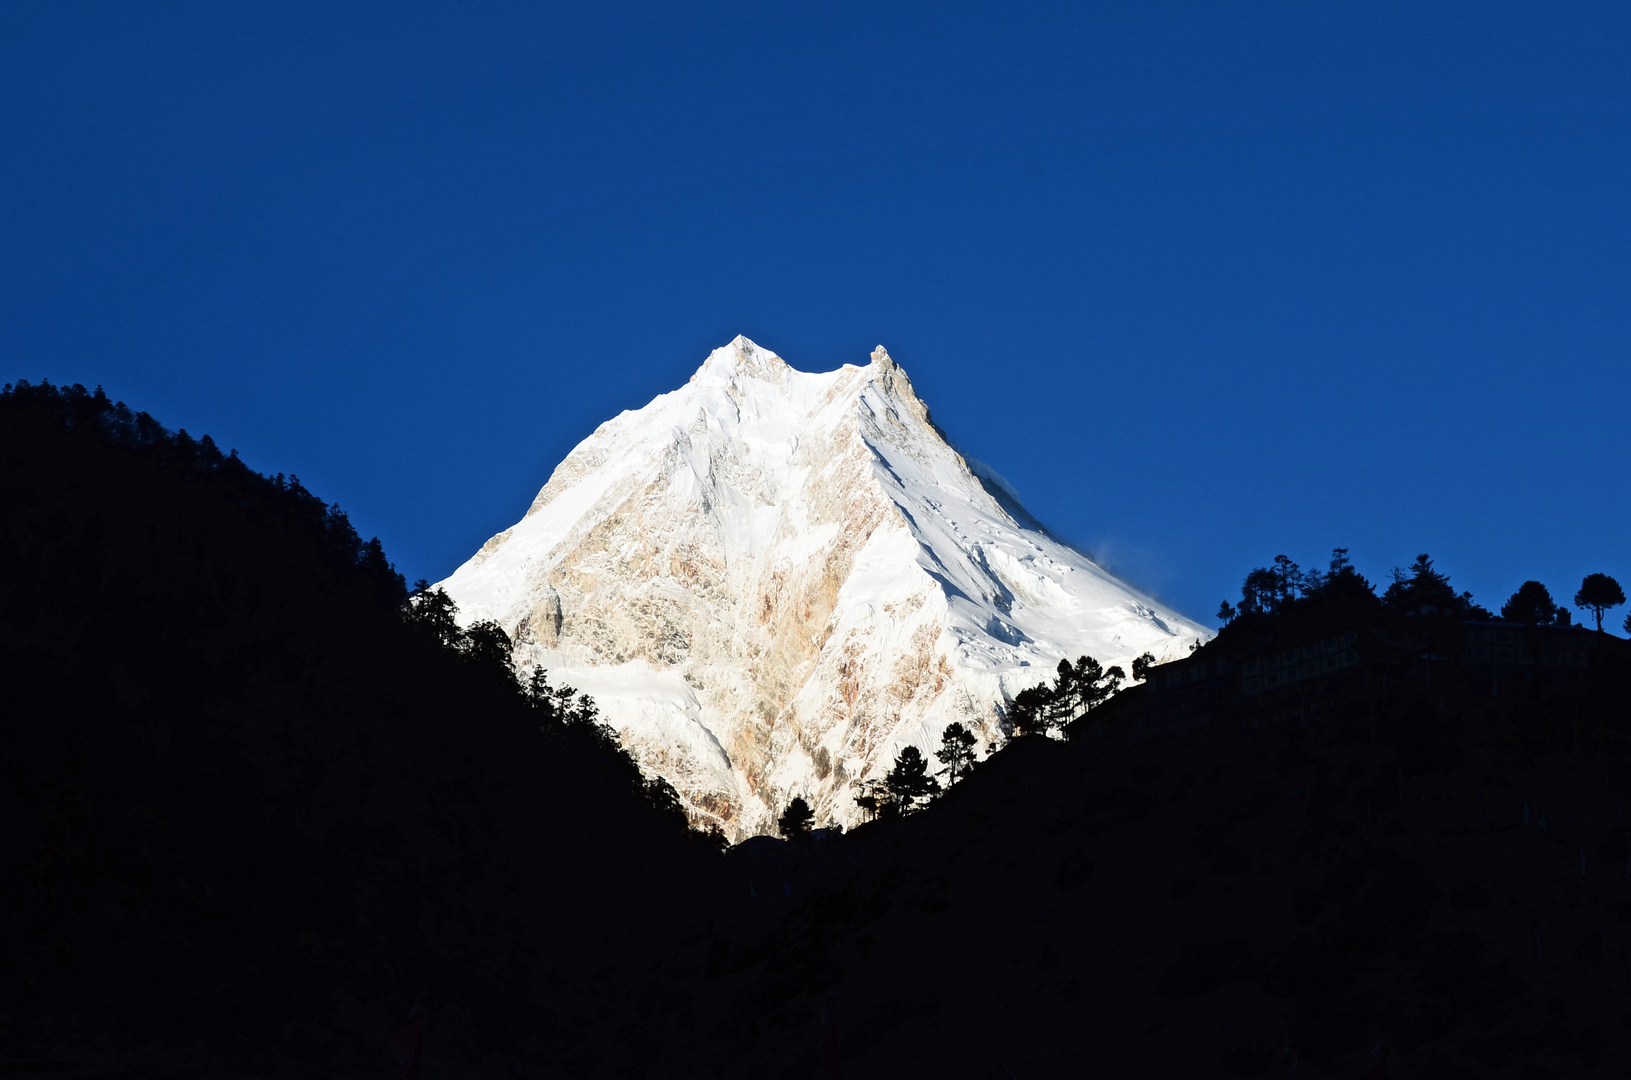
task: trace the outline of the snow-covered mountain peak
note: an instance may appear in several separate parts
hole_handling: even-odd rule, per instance
[[[917,396],[905,371],[890,355],[881,343],[871,352],[871,362],[868,369],[874,382],[887,394],[905,404],[920,421],[929,423],[928,409]]]
[[[739,335],[727,345],[714,350],[691,377],[691,382],[707,382],[728,385],[738,378],[754,378],[781,384],[793,370],[774,352],[761,347],[743,335]]]
[[[873,349],[870,358],[870,367],[875,369],[877,377],[882,380],[887,380],[892,388],[896,379],[904,380],[909,389],[911,383],[906,379],[904,371],[900,367],[892,358],[884,346],[880,344]]]
[[[513,634],[521,658],[592,694],[646,769],[669,778],[697,818],[716,822],[737,838],[764,830],[793,794],[808,797],[823,820],[853,821],[855,785],[885,768],[908,742],[930,752],[954,719],[994,742],[1011,695],[1049,676],[1060,658],[1086,654],[1122,666],[1143,651],[1175,659],[1206,633],[1048,535],[1006,490],[947,443],[903,371],[880,345],[867,365],[807,374],[742,336],[710,355],[686,385],[603,424],[559,464],[520,522],[494,537],[443,584],[467,620],[495,618]]]

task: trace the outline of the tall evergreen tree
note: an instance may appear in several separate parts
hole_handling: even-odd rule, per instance
[[[1362,597],[1372,600],[1375,596],[1374,586],[1353,568],[1347,548],[1334,548],[1326,572],[1321,578],[1315,573],[1311,573],[1309,582],[1305,583],[1305,595],[1325,599],[1341,596]]]
[[[801,796],[796,796],[788,804],[778,819],[778,824],[781,834],[789,840],[799,840],[808,836],[813,828],[814,815],[807,801]]]
[[[1015,737],[1047,733],[1050,721],[1049,710],[1052,695],[1044,684],[1025,689],[1015,696],[1008,709],[1007,718]]]
[[[1055,682],[1051,687],[1045,684],[1029,688],[1016,696],[1009,708],[1008,719],[1015,735],[1048,734],[1089,713],[1117,692],[1127,676],[1118,665],[1105,669],[1093,657],[1081,656],[1074,665],[1063,659],[1057,665]]]
[[[1279,605],[1283,605],[1297,598],[1304,585],[1304,577],[1297,563],[1284,554],[1275,556],[1273,569],[1279,600]]]
[[[1119,666],[1113,665],[1107,669],[1103,668],[1095,658],[1084,656],[1078,658],[1071,675],[1072,691],[1076,708],[1073,717],[1085,716],[1115,694],[1125,680],[1125,673]]]
[[[523,695],[530,704],[537,708],[545,710],[554,718],[555,710],[555,701],[554,692],[548,680],[546,668],[540,665],[535,667],[526,681],[522,685]]]
[[[939,792],[939,784],[927,771],[927,763],[918,747],[909,745],[903,748],[885,779],[886,786],[902,810],[909,812],[930,799]]]
[[[944,730],[942,747],[934,753],[936,758],[945,766],[951,783],[955,783],[972,770],[975,758],[976,736],[961,723],[954,721]]]
[[[457,622],[457,605],[441,588],[432,588],[426,580],[420,579],[415,584],[403,606],[402,611],[404,621],[421,628],[443,647],[457,649],[463,644],[464,635]]]
[[[1489,618],[1491,613],[1474,603],[1470,592],[1456,593],[1447,575],[1437,572],[1430,556],[1423,552],[1413,563],[1408,572],[1395,568],[1392,581],[1382,598],[1386,607],[1403,611],[1413,610],[1425,606],[1432,606],[1463,617]]]
[[[1253,569],[1243,582],[1241,600],[1237,608],[1225,601],[1216,616],[1226,625],[1241,614],[1276,614],[1301,601],[1339,596],[1374,596],[1374,587],[1352,567],[1347,548],[1334,548],[1327,571],[1312,568],[1305,572],[1286,555],[1276,555],[1272,566]]]
[[[1085,698],[1081,689],[1081,676],[1089,672],[1077,672],[1070,662],[1061,660],[1054,672],[1054,692],[1050,693],[1047,705],[1047,730],[1057,731],[1081,714]],[[1098,661],[1093,661],[1093,666],[1098,668]],[[1094,676],[1099,672],[1091,672]]]
[[[1525,581],[1501,608],[1500,614],[1503,619],[1535,625],[1551,625],[1561,621],[1568,622],[1568,612],[1557,605],[1544,585],[1537,581]]]
[[[1278,610],[1281,602],[1280,581],[1274,570],[1266,568],[1258,568],[1249,572],[1242,585],[1242,598],[1238,609],[1242,613],[1272,613]]]
[[[471,661],[500,672],[507,678],[514,680],[513,657],[513,644],[507,632],[494,620],[478,620],[464,633],[460,648],[461,654]]]

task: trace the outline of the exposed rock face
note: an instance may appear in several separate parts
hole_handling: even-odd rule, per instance
[[[869,365],[816,374],[796,372],[778,357],[740,337],[712,354],[685,387],[603,424],[559,465],[520,522],[496,536],[442,584],[467,620],[496,618],[518,642],[518,662],[547,666],[555,680],[589,691],[647,770],[669,778],[699,821],[713,821],[735,838],[773,830],[773,817],[794,794],[808,797],[820,821],[853,821],[853,784],[885,769],[906,743],[936,749],[945,725],[959,719],[989,743],[1014,692],[1051,676],[1058,659],[1086,654],[1122,666],[1144,651],[1175,659],[1207,632],[1139,594],[1042,530],[995,479],[982,481],[935,427],[904,373],[880,346]]]

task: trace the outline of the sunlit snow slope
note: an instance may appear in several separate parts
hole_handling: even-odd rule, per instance
[[[590,693],[647,770],[671,780],[699,822],[716,821],[732,838],[773,831],[773,817],[794,794],[809,798],[820,821],[854,821],[854,784],[886,769],[904,744],[937,749],[944,726],[958,719],[991,741],[1012,694],[1051,675],[1059,659],[1085,654],[1124,666],[1142,651],[1174,659],[1208,633],[1124,584],[1048,534],[995,482],[983,483],[934,426],[903,372],[880,346],[868,365],[815,374],[795,371],[774,354],[741,337],[711,355],[685,386],[602,425],[560,464],[520,522],[492,539],[442,584],[459,606],[461,620],[496,619],[516,638],[518,660]]]

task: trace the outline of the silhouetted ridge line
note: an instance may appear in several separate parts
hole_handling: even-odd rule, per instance
[[[677,791],[660,775],[646,776],[612,727],[603,721],[593,699],[568,685],[552,686],[545,668],[536,665],[524,679],[514,663],[514,645],[506,631],[494,620],[477,620],[464,628],[458,623],[456,603],[443,591],[420,579],[401,606],[402,620],[449,654],[495,675],[537,714],[540,731],[547,736],[558,736],[567,730],[586,739],[606,756],[628,783],[659,814],[685,830],[691,826]],[[724,847],[726,840],[716,825],[697,830],[697,837],[713,847]]]
[[[460,653],[401,617],[405,591],[376,544],[361,544],[343,514],[289,479],[259,477],[231,455],[83,389],[16,384],[0,392],[0,821],[0,1074],[17,1061],[72,1075],[376,1075],[390,1067],[390,1033],[420,997],[425,1068],[542,1074],[587,1052],[568,1019],[576,989],[606,965],[657,952],[665,926],[640,920],[653,880],[674,886],[664,910],[687,921],[709,853],[679,822],[650,812],[663,798],[590,720],[587,700],[560,701],[541,676],[523,698],[500,640],[480,637]]]
[[[66,432],[91,436],[108,447],[152,463],[188,481],[204,481],[256,521],[304,530],[314,538],[325,558],[338,566],[355,569],[367,578],[380,605],[397,605],[407,596],[404,580],[389,562],[377,537],[364,542],[338,504],[327,504],[306,489],[294,475],[265,476],[244,465],[234,449],[224,455],[209,434],[195,440],[183,429],[171,432],[146,412],[133,412],[124,403],[111,400],[100,386],[89,392],[80,384],[58,388],[46,381],[36,384],[23,380],[0,388],[0,408],[14,424],[28,417]]]
[[[1225,601],[1217,614],[1225,624],[1216,637],[1186,658],[1147,669],[1147,684],[1114,699],[1094,731],[1138,739],[1224,724],[1317,723],[1374,707],[1389,686],[1467,677],[1497,696],[1501,687],[1519,684],[1536,693],[1584,694],[1594,679],[1615,680],[1628,655],[1628,643],[1601,632],[1601,612],[1625,600],[1617,582],[1603,573],[1588,575],[1575,602],[1594,611],[1599,630],[1576,625],[1540,582],[1526,581],[1502,607],[1499,618],[1474,601],[1470,592],[1457,592],[1427,553],[1419,555],[1408,570],[1396,568],[1383,595],[1349,565],[1346,548],[1333,551],[1329,572],[1303,571],[1286,555],[1246,575],[1238,607]]]
[[[970,733],[948,725],[940,750],[901,755],[880,788],[886,812],[842,835],[812,826],[809,801],[790,800],[779,822],[791,841],[753,837],[722,858],[649,807],[639,771],[609,749],[591,703],[533,670],[520,691],[505,634],[478,622],[461,629],[446,597],[421,587],[402,616],[297,513],[251,516],[189,449],[159,461],[62,422],[46,410],[0,412],[0,905],[0,1071],[85,1076],[540,1077],[1066,1076],[1363,1075],[1385,1058],[1396,1075],[1584,1075],[1624,1059],[1631,789],[1631,644],[1530,605],[1531,622],[1478,618],[1425,558],[1387,599],[1363,582],[1333,590],[1278,562],[1252,610],[1183,660],[1130,662],[1134,687],[1087,658],[1062,666],[1017,740],[975,767]],[[1595,618],[1617,595],[1601,580],[1579,594]]]

